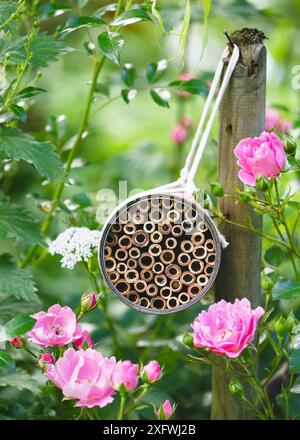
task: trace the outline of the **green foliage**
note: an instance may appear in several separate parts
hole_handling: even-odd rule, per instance
[[[290,372],[293,373],[300,374],[300,349],[296,349],[291,352],[290,361]]]
[[[169,108],[170,107],[169,102],[171,96],[169,92],[168,91],[157,88],[156,89],[152,89],[150,92],[150,94],[154,102],[160,106],[165,108]]]
[[[290,300],[298,298],[300,295],[300,283],[295,281],[284,279],[280,279],[275,285],[272,291],[272,293],[273,299],[278,300]]]
[[[55,40],[52,36],[48,35],[45,33],[40,33],[34,36],[29,45],[29,50],[31,54],[30,63],[35,67],[48,67],[50,61],[56,61],[59,54],[65,48],[63,43]]]
[[[0,377],[0,387],[7,387],[7,386],[15,388],[18,390],[25,390],[29,391],[33,394],[36,395],[40,393],[40,389],[36,381],[32,377],[29,373],[22,369],[17,368],[15,372],[11,373],[1,374]]]
[[[142,21],[150,21],[151,19],[145,7],[141,5],[135,5],[135,6],[128,10],[124,12],[112,22],[113,27],[114,26],[125,26],[133,24]]]
[[[13,359],[6,351],[0,350],[0,368],[11,370],[14,370],[16,365],[15,366],[15,362]]]
[[[120,67],[120,55],[123,48],[125,44],[125,40],[121,34],[116,32],[107,31],[100,34],[98,38],[98,44],[100,49],[104,55]]]
[[[15,337],[24,335],[26,333],[31,330],[36,321],[35,319],[25,315],[20,315],[15,317],[5,324],[4,329],[8,339],[11,339]]]

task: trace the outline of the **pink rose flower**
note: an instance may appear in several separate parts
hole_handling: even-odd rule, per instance
[[[138,377],[139,365],[135,364],[128,360],[123,361],[119,361],[116,365],[113,374],[112,379],[115,390],[119,390],[120,386],[123,384],[127,390],[132,390],[136,388],[138,383]]]
[[[285,133],[289,133],[290,130],[292,125],[292,121],[286,120],[281,119],[279,111],[275,109],[271,108],[267,108],[266,110],[265,121],[265,129],[266,131],[277,130],[281,131]]]
[[[141,376],[145,378],[146,380],[147,381],[151,383],[156,381],[160,378],[161,374],[161,368],[159,362],[155,360],[151,360],[147,365],[143,366],[143,367],[141,371]]]
[[[85,331],[82,331],[80,338],[75,340],[73,343],[77,349],[80,349],[86,344],[88,348],[94,348],[94,343],[88,331],[84,330]]]
[[[81,338],[81,332],[80,327],[77,323],[75,314],[68,306],[62,307],[58,304],[57,304],[50,307],[47,312],[43,311],[37,313],[31,316],[37,321],[31,331],[27,333],[30,341],[43,347],[64,346]]]
[[[209,307],[208,311],[202,311],[197,317],[192,325],[194,332],[194,346],[197,348],[206,348],[220,355],[225,355],[231,358],[237,358],[254,338],[256,327],[258,321],[264,313],[263,307],[258,307],[252,311],[251,305],[248,299],[244,298],[242,300],[236,299],[233,304],[222,300],[215,304]]]
[[[187,131],[182,125],[178,124],[176,124],[173,128],[171,132],[171,140],[176,144],[181,144],[187,139],[188,135]]]
[[[171,400],[166,400],[156,412],[156,415],[158,419],[162,420],[166,420],[170,418],[173,414],[175,410],[174,405],[173,407],[170,401]]]
[[[268,178],[276,178],[285,165],[286,161],[286,154],[284,150],[284,144],[275,133],[264,132],[258,137],[242,139],[233,151],[238,160],[237,164],[242,168],[238,175],[241,181],[251,186],[255,186],[256,178],[260,176],[264,176]]]
[[[116,364],[115,358],[104,358],[101,353],[91,349],[77,351],[72,348],[68,348],[62,357],[58,359],[55,365],[49,365],[45,374],[57,387],[61,389],[64,396],[69,399],[77,399],[76,407],[86,407],[91,408],[95,406],[104,407],[113,402],[114,389],[112,385],[112,374]]]

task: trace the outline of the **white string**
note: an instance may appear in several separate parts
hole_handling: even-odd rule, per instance
[[[239,58],[239,48],[235,45],[229,62],[220,88],[214,106],[212,110],[202,137],[201,136],[209,111],[210,107],[218,86],[218,84],[222,74],[224,65],[224,58],[228,56],[229,52],[228,48],[225,49],[222,54],[216,70],[215,74],[199,123],[184,167],[181,172],[181,179],[179,180],[186,182],[187,185],[194,186],[194,178],[205,148],[215,117],[229,81]]]

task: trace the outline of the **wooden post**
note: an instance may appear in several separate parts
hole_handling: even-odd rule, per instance
[[[238,177],[239,170],[233,151],[235,147],[241,139],[258,135],[265,129],[265,98],[266,76],[266,51],[263,44],[264,34],[256,29],[243,29],[233,33],[230,37],[234,43],[240,47],[241,55],[221,105],[219,117],[220,126],[219,137],[219,162],[218,166],[219,182],[223,184],[225,193],[229,194],[233,192],[235,188],[244,188]],[[224,222],[221,226],[221,230],[230,244],[227,249],[223,251],[221,265],[216,284],[216,300],[224,299],[231,302],[238,298],[247,297],[255,307],[258,303],[260,287],[261,253],[261,239],[255,235]],[[230,379],[220,368],[213,368],[213,386],[212,419],[246,419],[250,417],[245,410],[240,398],[236,397],[229,393],[229,383]],[[262,219],[245,205],[230,199],[220,199],[220,206],[225,217],[241,224],[246,224],[249,214],[254,226],[259,229],[262,227]]]

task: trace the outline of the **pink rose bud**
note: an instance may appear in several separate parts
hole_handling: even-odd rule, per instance
[[[135,364],[128,360],[124,360],[126,361],[121,361],[117,362],[112,375],[112,382],[115,390],[119,390],[122,384],[128,391],[136,388],[138,383],[138,377],[139,365]]]
[[[192,325],[194,332],[194,347],[199,348],[205,348],[220,355],[224,355],[230,358],[237,358],[246,347],[253,341],[258,320],[260,319],[265,312],[261,306],[253,310],[248,299],[244,298],[242,300],[236,299],[234,303],[227,302],[222,300],[208,308],[208,311],[202,311],[197,317]]]
[[[272,108],[268,108],[266,109],[265,120],[265,129],[266,131],[270,131],[274,129],[278,128],[280,121],[280,115],[278,110]]]
[[[184,128],[187,130],[191,130],[193,128],[194,124],[191,118],[187,117],[188,116],[183,116],[180,120],[179,124]]]
[[[176,124],[172,130],[171,133],[171,139],[173,142],[174,143],[178,145],[182,144],[187,138],[188,134],[186,129],[182,126],[180,124]]]
[[[94,343],[88,331],[84,330],[82,333],[80,338],[74,341],[74,344],[77,349],[95,348],[94,347]]]
[[[41,354],[38,360],[38,366],[39,364],[40,368],[45,369],[47,368],[49,364],[54,364],[55,361],[53,355],[50,353],[46,353],[48,352]]]
[[[147,382],[151,383],[156,381],[160,378],[161,374],[161,368],[159,362],[155,360],[153,360],[143,367],[141,371],[141,375],[144,381]]]
[[[94,293],[86,293],[88,294],[83,294],[81,298],[81,312],[84,313],[85,313],[93,309],[97,306],[99,298],[97,297],[99,296]]]
[[[10,342],[11,346],[17,349],[23,348],[24,346],[24,339],[21,337],[17,337],[13,338]]]
[[[171,400],[166,400],[156,412],[156,415],[159,420],[168,420],[173,414],[175,410],[174,405],[173,407],[170,401]]]
[[[258,137],[242,139],[233,151],[237,159],[237,163],[241,169],[238,174],[241,181],[250,186],[255,186],[257,177],[262,176],[269,178],[276,178],[284,167],[286,162],[286,154],[284,150],[284,144],[274,132],[269,133],[265,131]]]

